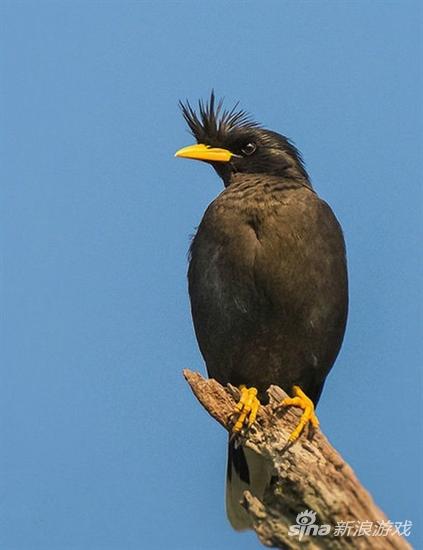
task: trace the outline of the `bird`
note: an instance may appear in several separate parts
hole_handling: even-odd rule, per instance
[[[280,386],[289,396],[280,403],[282,407],[296,406],[303,410],[301,419],[287,441],[291,445],[300,437],[306,426],[317,430],[319,423],[315,411],[327,376],[337,357],[344,337],[348,311],[348,281],[345,243],[342,228],[331,208],[317,193],[312,184],[300,152],[290,139],[257,123],[238,103],[228,110],[212,91],[207,101],[200,100],[195,108],[188,100],[179,102],[183,117],[196,143],[178,150],[174,156],[202,161],[211,165],[223,181],[223,189],[207,208],[190,245],[188,275],[188,286],[194,330],[209,376],[223,385],[232,384],[240,389],[240,399],[236,406],[229,444],[226,490],[226,510],[230,522],[237,531],[252,528],[251,519],[240,504],[245,488],[261,499],[271,480],[271,471],[261,457],[242,445],[242,438],[255,421],[260,405],[268,402],[266,391],[272,384]]]

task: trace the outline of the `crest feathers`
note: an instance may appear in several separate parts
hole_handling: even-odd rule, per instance
[[[221,141],[224,135],[237,128],[257,128],[259,126],[250,116],[247,112],[238,108],[238,102],[229,110],[223,107],[224,102],[223,99],[216,100],[213,89],[209,99],[206,103],[199,99],[198,106],[198,114],[188,101],[184,102],[180,101],[179,104],[190,131],[199,143],[206,142]]]

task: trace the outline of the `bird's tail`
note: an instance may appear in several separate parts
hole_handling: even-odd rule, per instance
[[[226,509],[228,518],[233,528],[237,530],[242,530],[252,528],[252,522],[248,514],[241,504],[243,497],[244,491],[250,491],[252,495],[262,500],[264,495],[265,490],[271,479],[272,472],[269,463],[262,457],[250,449],[246,448],[234,441],[229,441],[226,492]]]

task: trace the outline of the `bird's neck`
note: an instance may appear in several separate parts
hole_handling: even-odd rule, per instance
[[[293,174],[275,175],[264,173],[253,173],[231,172],[226,179],[221,176],[226,187],[251,186],[255,186],[258,184],[263,184],[270,189],[274,188],[278,190],[298,188],[304,187],[313,191],[312,185],[307,176],[305,178],[301,173]]]

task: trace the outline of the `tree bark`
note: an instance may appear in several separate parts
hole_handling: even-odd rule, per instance
[[[288,437],[297,424],[301,411],[294,407],[283,409],[277,407],[286,395],[278,386],[271,386],[268,391],[269,404],[261,407],[255,424],[251,427],[242,444],[256,452],[272,464],[274,476],[261,501],[249,492],[245,492],[242,504],[252,519],[255,532],[263,545],[285,549],[337,549],[355,548],[360,549],[403,550],[412,548],[407,541],[395,531],[402,528],[397,524],[390,524],[384,514],[376,505],[367,491],[362,487],[351,468],[331,445],[320,430],[316,431],[311,439],[304,434],[292,445],[287,446]],[[200,374],[184,369],[184,375],[196,397],[213,418],[229,431],[235,404],[239,396],[239,391],[231,386],[224,388],[216,380],[203,378]],[[297,525],[297,514],[306,511],[313,511],[316,516],[308,514],[309,524],[300,528],[302,532],[289,536],[289,526]],[[330,533],[324,534],[327,529],[330,525]]]

